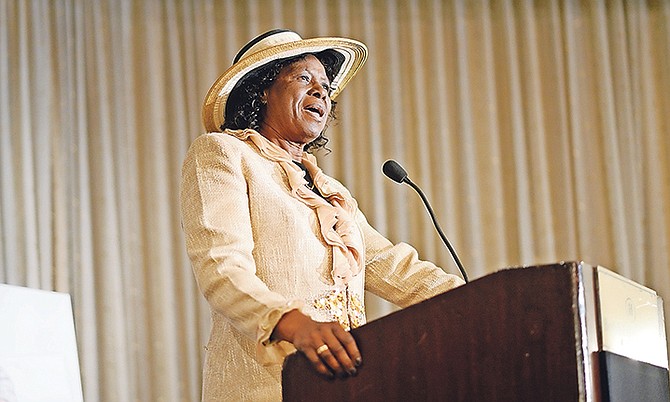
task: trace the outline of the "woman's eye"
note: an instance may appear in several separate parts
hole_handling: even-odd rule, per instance
[[[304,81],[307,82],[311,81],[310,80],[309,76],[303,75],[302,74],[299,78]]]

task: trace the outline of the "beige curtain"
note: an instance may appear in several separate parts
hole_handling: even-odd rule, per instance
[[[331,35],[358,38],[369,46],[371,59],[339,99],[339,120],[329,131],[331,154],[318,155],[324,170],[346,183],[376,227],[395,241],[407,241],[450,272],[457,272],[415,193],[384,178],[379,167],[389,157],[400,161],[426,193],[473,280],[503,267],[569,260],[601,264],[655,290],[670,301],[670,1],[474,1],[300,0],[284,1],[140,0],[0,0],[0,282],[72,293],[85,398],[89,401],[199,401],[203,348],[209,328],[208,310],[196,287],[184,249],[177,206],[180,163],[189,144],[201,131],[200,104],[210,84],[229,64],[238,48],[255,35],[275,27],[293,28],[304,36]],[[382,316],[390,307],[370,299],[370,317]]]

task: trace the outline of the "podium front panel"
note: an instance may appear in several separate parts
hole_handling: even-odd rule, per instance
[[[579,292],[581,266],[577,263],[563,263],[543,267],[507,269],[472,281],[468,284],[369,323],[352,331],[363,356],[363,364],[355,378],[328,380],[318,375],[301,353],[286,358],[283,373],[283,395],[285,401],[490,401],[573,401],[586,400],[586,382],[591,376],[585,376],[583,339]]]

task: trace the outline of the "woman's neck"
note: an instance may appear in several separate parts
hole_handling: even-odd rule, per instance
[[[287,140],[280,135],[279,132],[270,126],[265,125],[259,128],[258,132],[271,142],[288,152],[291,157],[294,161],[301,162],[303,157],[304,147],[305,144],[295,142]]]

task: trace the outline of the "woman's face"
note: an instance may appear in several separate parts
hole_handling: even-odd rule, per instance
[[[261,128],[262,134],[272,140],[272,137],[297,144],[304,145],[316,139],[325,128],[331,108],[331,100],[329,96],[329,87],[330,83],[323,66],[319,60],[313,55],[309,55],[283,68],[272,85],[265,91],[266,109]]]

